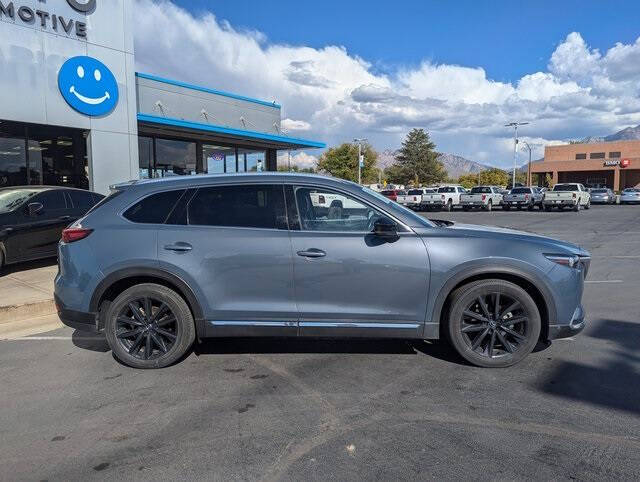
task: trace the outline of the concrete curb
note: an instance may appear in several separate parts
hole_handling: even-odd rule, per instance
[[[0,325],[34,318],[58,313],[53,299],[29,303],[19,305],[1,306],[0,309]]]
[[[49,332],[63,327],[63,325],[56,314],[52,315],[47,315],[36,317],[26,320],[8,322],[0,324],[0,340],[8,340]]]

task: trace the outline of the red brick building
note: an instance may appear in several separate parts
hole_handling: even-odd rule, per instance
[[[553,184],[567,182],[579,182],[584,184],[608,186],[617,192],[628,187],[640,187],[640,140],[546,146],[543,161],[532,164],[531,172],[534,184],[543,185],[547,173],[551,176]]]

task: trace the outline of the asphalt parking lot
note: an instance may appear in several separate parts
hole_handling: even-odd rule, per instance
[[[178,365],[159,371],[134,370],[116,363],[103,340],[65,328],[31,337],[0,342],[0,480],[155,479],[213,480],[411,479],[523,479],[636,480],[640,478],[640,206],[595,206],[584,212],[483,212],[425,213],[426,217],[523,229],[578,243],[590,250],[593,258],[584,297],[589,323],[581,335],[541,348],[519,365],[506,369],[481,369],[466,365],[444,343],[389,341],[281,340],[210,340]]]

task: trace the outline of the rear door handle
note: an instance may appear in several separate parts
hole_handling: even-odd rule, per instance
[[[59,219],[62,220],[70,220],[71,218],[71,216],[67,215],[63,215],[65,216],[60,216]]]
[[[303,257],[312,258],[318,258],[326,256],[326,252],[322,250],[315,248],[310,248],[310,249],[298,251],[297,252],[298,255]]]
[[[188,243],[184,242],[178,242],[174,244],[169,244],[164,246],[164,249],[167,250],[179,252],[185,252],[190,251],[192,250],[192,246]]]

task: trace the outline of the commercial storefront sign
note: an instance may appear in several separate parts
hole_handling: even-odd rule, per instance
[[[16,2],[0,0],[0,18],[6,18],[29,25],[37,24],[43,29],[50,29],[56,33],[64,33],[70,36],[74,35],[79,38],[87,39],[87,26],[86,22],[76,19],[66,17],[43,9],[33,8],[27,5],[17,5]],[[96,0],[66,0],[71,8],[78,12],[86,15],[92,13],[96,7]]]
[[[101,62],[94,58],[86,56],[76,56],[67,60],[60,69],[58,77],[58,85],[61,93],[66,102],[76,111],[89,116],[101,116],[110,113],[117,104],[119,95],[117,82],[112,72]]]
[[[630,160],[628,159],[614,159],[616,160],[610,159],[612,160],[608,160],[604,161],[604,167],[609,167],[620,166],[621,168],[625,168],[629,166],[630,164]]]

